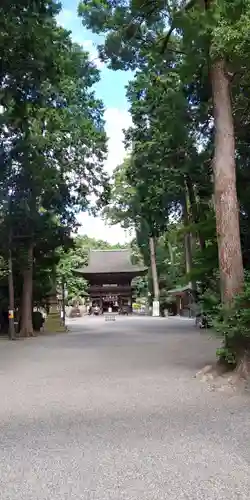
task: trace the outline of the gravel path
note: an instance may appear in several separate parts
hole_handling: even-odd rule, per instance
[[[108,323],[101,319],[71,320],[71,333],[48,337],[42,337],[14,343],[0,341],[0,500],[62,500],[66,499],[103,500],[200,500],[249,499],[250,485],[250,423],[249,418],[250,398],[246,395],[211,392],[207,385],[193,378],[196,371],[213,360],[216,342],[194,330],[189,320],[141,318],[118,318],[116,322]]]

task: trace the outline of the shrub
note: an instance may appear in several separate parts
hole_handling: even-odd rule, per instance
[[[203,309],[208,316],[217,334],[223,338],[223,346],[217,350],[217,355],[219,359],[235,367],[245,355],[250,356],[250,275],[246,275],[245,284],[243,292],[235,297],[234,302],[230,308],[223,306],[220,302],[218,295],[207,291],[202,298]]]

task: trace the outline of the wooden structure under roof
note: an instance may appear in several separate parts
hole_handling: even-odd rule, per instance
[[[134,277],[146,275],[148,269],[143,266],[133,265],[131,261],[131,253],[128,249],[120,250],[90,250],[88,265],[81,269],[76,270],[75,273],[88,281],[89,285],[88,291],[92,305],[99,305],[104,313],[110,308],[115,312],[126,308],[131,312],[132,306],[132,281]]]

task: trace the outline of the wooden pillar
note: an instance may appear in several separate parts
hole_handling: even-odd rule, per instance
[[[130,313],[132,314],[133,310],[132,308],[133,300],[133,296],[132,287],[129,294],[128,302],[129,304],[129,308],[128,308]]]
[[[176,314],[179,315],[180,315],[180,298],[177,294],[175,297],[176,305]]]

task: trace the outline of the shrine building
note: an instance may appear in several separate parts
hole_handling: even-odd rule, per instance
[[[147,268],[142,266],[132,264],[131,259],[131,254],[129,250],[90,250],[88,263],[87,267],[81,269],[75,270],[76,275],[81,276],[87,280],[89,284],[88,291],[92,306],[99,306],[103,312],[107,312],[111,307],[113,312],[123,310],[132,311],[133,292],[132,283],[133,278],[147,274]]]

